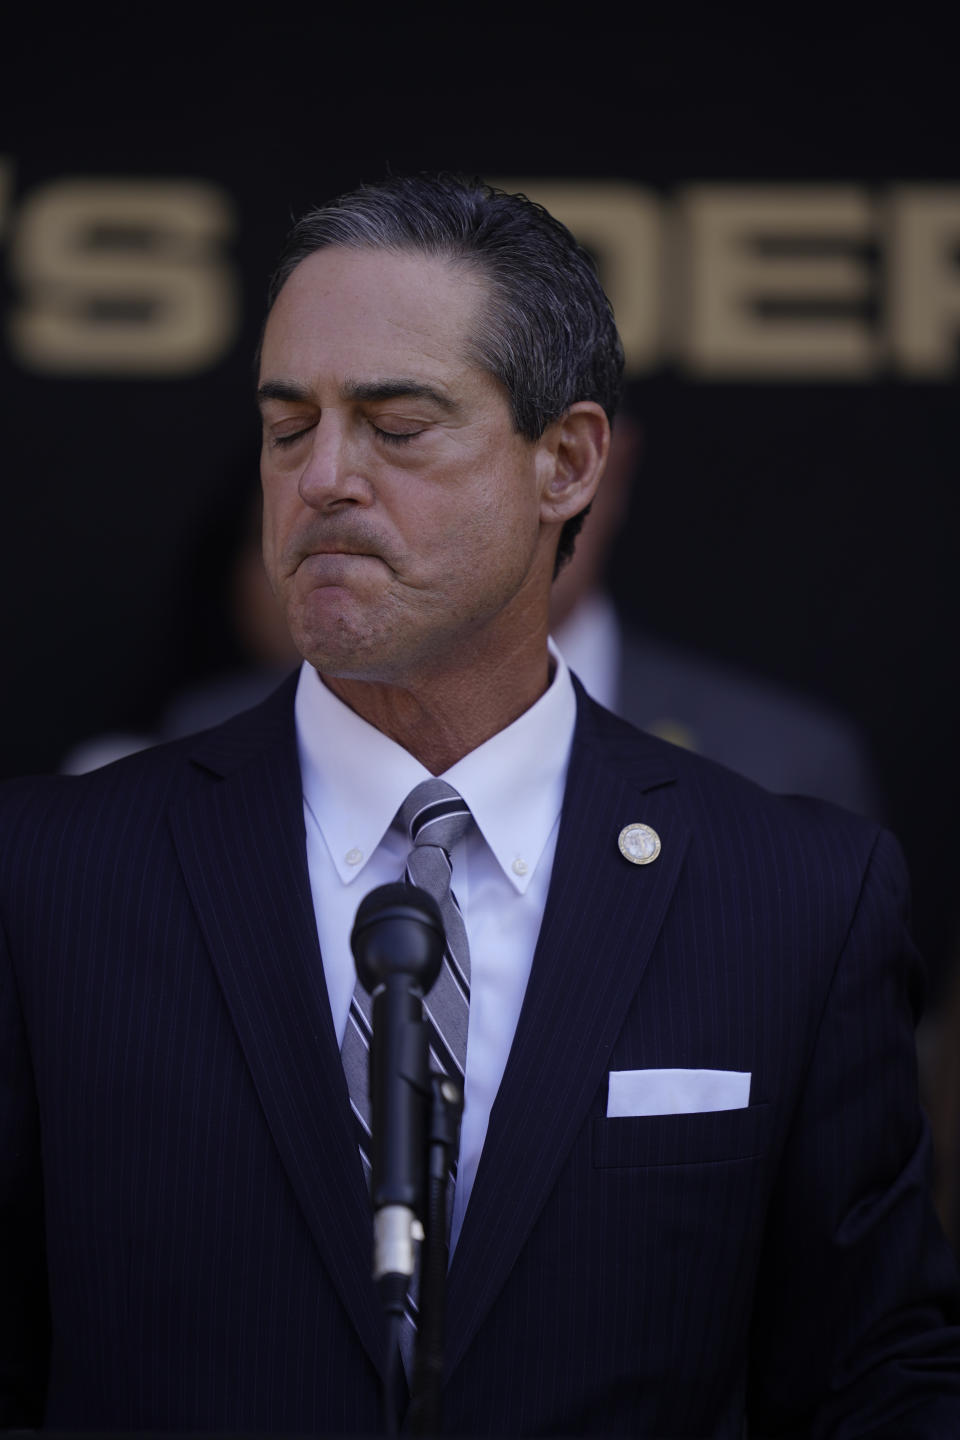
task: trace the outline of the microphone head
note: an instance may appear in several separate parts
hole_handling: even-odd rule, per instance
[[[403,881],[377,887],[365,897],[358,908],[351,936],[351,944],[358,976],[365,989],[371,993],[392,974],[407,975],[426,994],[439,975],[445,947],[445,931],[438,903],[427,891]]]

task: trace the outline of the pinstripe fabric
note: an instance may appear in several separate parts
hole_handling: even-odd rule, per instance
[[[904,879],[896,845],[867,824],[815,803],[777,800],[716,768],[637,734],[582,699],[547,910],[520,1021],[448,1280],[448,1433],[622,1433],[740,1439],[745,1408],[753,1433],[937,1438],[960,1433],[956,1278],[925,1197],[926,1135],[916,1104],[910,1019],[917,966],[904,931]],[[313,927],[289,689],[264,707],[197,740],[134,757],[94,776],[4,786],[0,850],[0,1412],[7,1423],[39,1420],[46,1288],[53,1318],[44,1415],[49,1428],[371,1433],[377,1428],[381,1320],[369,1273],[369,1207]],[[751,1070],[751,1107],[722,1115],[605,1119],[607,1071],[662,1065]],[[655,865],[632,867],[615,850],[619,827],[636,819],[655,826],[664,844]],[[43,1182],[46,1257],[37,1241],[37,1193]]]

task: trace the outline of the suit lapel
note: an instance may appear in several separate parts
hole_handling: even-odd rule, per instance
[[[277,1150],[323,1259],[347,1311],[378,1370],[383,1362],[383,1314],[370,1277],[371,1226],[368,1197],[349,1117],[349,1100],[329,1008],[317,938],[306,862],[301,784],[292,714],[292,682],[257,711],[201,739],[193,760],[215,778],[171,812],[171,824],[186,882]]]
[[[492,1111],[481,1160],[449,1278],[446,1370],[449,1374],[469,1344],[506,1279],[558,1175],[604,1075],[610,1053],[641,980],[676,885],[687,840],[661,749],[611,719],[612,733],[604,738],[597,729],[597,711],[581,694],[578,730],[572,755],[549,894],[525,999],[504,1077]],[[650,865],[634,866],[620,855],[616,839],[624,825],[638,821],[653,825],[663,841],[660,856]]]

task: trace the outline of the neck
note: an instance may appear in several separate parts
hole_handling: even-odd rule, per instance
[[[439,681],[421,680],[408,685],[321,675],[324,684],[351,709],[418,759],[434,775],[444,774],[456,762],[517,719],[541,697],[549,686],[553,667],[544,641],[540,656],[527,658],[522,666],[507,657],[480,681],[475,670],[465,669],[461,677],[446,673]]]

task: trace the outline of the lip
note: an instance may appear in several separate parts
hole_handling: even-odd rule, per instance
[[[378,561],[379,557],[370,553],[339,549],[317,549],[302,557],[298,569],[313,579],[325,583],[332,584],[351,575],[365,562]]]
[[[336,555],[368,556],[373,553],[365,550],[358,550],[354,547],[339,545],[320,545],[312,548],[305,558],[309,558],[313,556]]]

